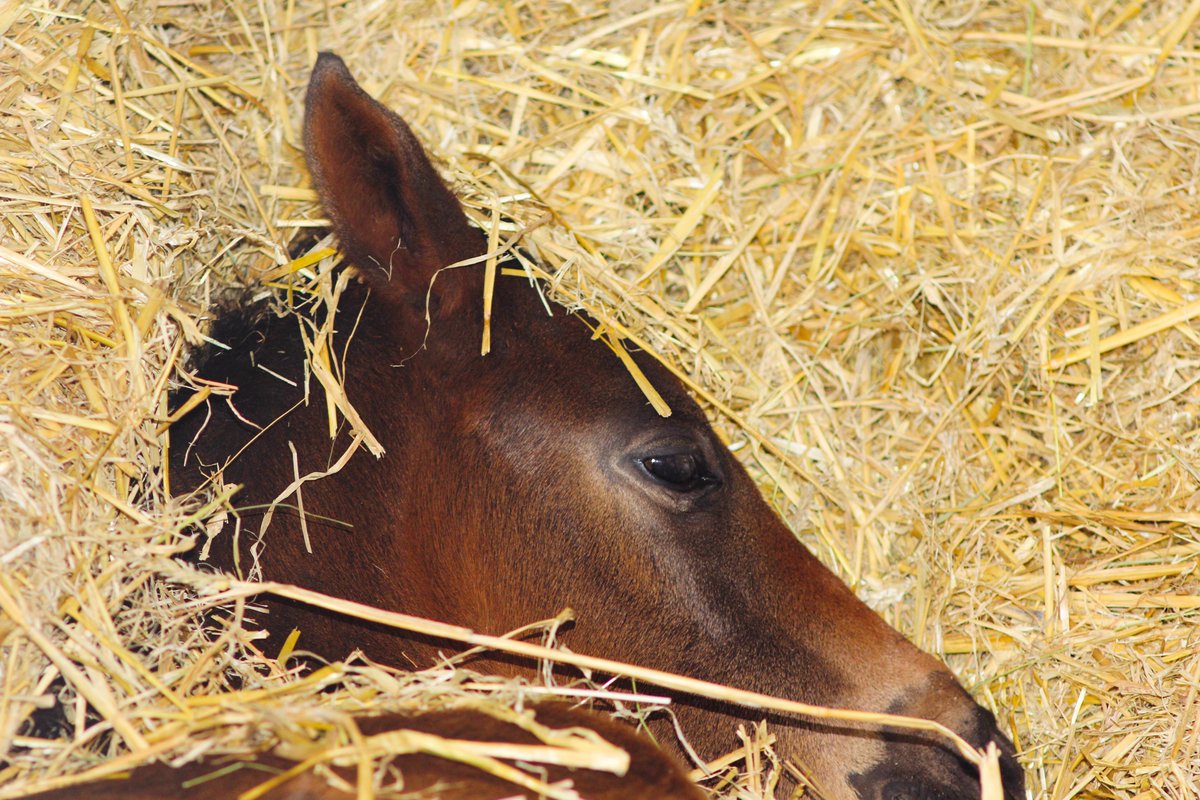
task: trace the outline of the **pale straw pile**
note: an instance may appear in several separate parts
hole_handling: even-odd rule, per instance
[[[187,526],[219,515],[222,498],[185,506],[163,495],[167,392],[207,326],[206,308],[232,287],[302,283],[330,262],[289,247],[324,221],[301,164],[300,97],[317,50],[337,50],[366,87],[409,119],[484,227],[523,235],[564,302],[589,309],[635,346],[654,348],[696,389],[716,423],[798,535],[900,630],[947,661],[1013,732],[1037,797],[1200,797],[1200,584],[1194,572],[1200,548],[1200,197],[1200,2],[1017,2],[638,3],[186,2],[9,4],[0,9],[0,746],[0,797],[16,796],[56,775],[281,742],[299,753],[330,745],[345,711],[493,697],[511,703],[530,691],[445,667],[411,676],[355,661],[303,676],[258,653],[278,650],[234,626],[202,632],[203,609],[222,601],[235,617],[243,602],[210,594],[221,583],[175,561]],[[751,746],[716,785],[724,797],[769,796],[771,753]],[[75,728],[58,739],[41,738],[22,723],[51,693],[66,702]]]

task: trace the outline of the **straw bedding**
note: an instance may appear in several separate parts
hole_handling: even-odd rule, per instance
[[[529,689],[479,680],[449,664],[413,676],[354,661],[305,676],[260,653],[279,651],[236,625],[244,604],[217,578],[176,562],[191,524],[214,524],[228,495],[181,503],[166,495],[167,399],[209,323],[208,308],[231,291],[278,292],[278,305],[329,282],[329,241],[294,246],[324,223],[303,168],[298,126],[306,74],[319,48],[339,51],[365,86],[411,121],[481,224],[535,252],[561,301],[588,309],[634,345],[653,348],[695,387],[716,424],[798,536],[900,630],[947,662],[1013,732],[1037,797],[1200,797],[1200,584],[1194,572],[1200,550],[1200,199],[1200,2],[1016,2],[636,3],[172,2],[9,4],[0,9],[0,762],[0,796],[12,797],[69,773],[279,743],[305,754],[335,738],[346,711],[493,696],[512,703]],[[725,797],[769,796],[772,757],[752,746],[717,788]],[[70,729],[48,734],[28,721],[56,699],[67,707]]]

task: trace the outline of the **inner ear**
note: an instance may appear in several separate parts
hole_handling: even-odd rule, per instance
[[[321,53],[313,70],[307,93],[304,131],[307,160],[314,182],[345,256],[361,270],[370,286],[390,297],[423,304],[435,272],[453,263],[481,255],[486,247],[482,233],[469,224],[456,197],[444,184],[410,127],[397,115],[369,96],[354,80],[342,60],[331,53]],[[434,292],[442,313],[458,305],[465,282],[439,279]]]

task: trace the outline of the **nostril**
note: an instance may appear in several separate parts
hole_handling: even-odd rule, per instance
[[[891,781],[883,789],[882,800],[967,800],[967,795],[957,794],[950,789],[939,786],[931,786],[927,783],[921,783],[905,780]]]
[[[916,781],[909,779],[895,779],[887,783],[883,788],[880,795],[880,800],[975,800],[979,793],[966,786],[960,787],[952,787],[936,783]]]
[[[882,795],[882,800],[921,800],[910,783],[893,781],[884,788]]]

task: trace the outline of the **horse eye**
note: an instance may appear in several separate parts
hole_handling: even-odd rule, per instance
[[[681,453],[659,456],[653,456],[641,459],[641,464],[649,475],[667,487],[678,492],[692,492],[715,483],[716,479],[707,472],[703,463],[697,455],[690,453]]]

